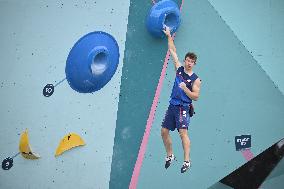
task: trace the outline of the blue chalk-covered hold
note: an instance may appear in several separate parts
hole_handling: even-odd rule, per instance
[[[170,0],[162,0],[158,2],[154,4],[154,5],[149,12],[148,17],[147,15],[146,25],[147,29],[154,37],[158,37],[161,38],[165,36],[162,30],[163,30],[165,26],[169,27],[172,34],[176,32],[181,22],[180,15],[180,11],[177,5],[174,1]]]
[[[107,33],[102,31],[95,31],[87,34],[78,40],[73,47],[70,52],[67,59],[65,68],[66,78],[71,88],[78,92],[83,93],[91,93],[99,90],[103,87],[109,82],[116,71],[117,67],[119,63],[119,47],[114,37]]]

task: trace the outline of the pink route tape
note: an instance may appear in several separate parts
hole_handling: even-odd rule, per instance
[[[241,151],[244,157],[247,161],[249,161],[254,158],[254,157],[253,153],[249,150],[251,149],[246,149]]]

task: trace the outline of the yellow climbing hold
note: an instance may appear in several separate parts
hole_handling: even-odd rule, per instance
[[[22,156],[27,159],[37,159],[41,157],[37,154],[33,152],[32,151],[32,150],[29,143],[28,133],[27,128],[21,135],[20,141],[19,144],[19,150]]]
[[[83,140],[78,134],[74,133],[70,133],[67,135],[61,140],[59,145],[58,146],[56,151],[55,156],[61,155],[64,151],[68,150],[74,147],[85,145],[85,142]]]

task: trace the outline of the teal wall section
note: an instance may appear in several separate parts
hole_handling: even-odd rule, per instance
[[[284,159],[282,159],[277,165],[266,179],[264,183],[262,184],[262,188],[268,188],[279,189],[283,188],[284,169]]]
[[[32,148],[42,156],[39,160],[31,161],[18,156],[14,160],[14,166],[8,171],[0,170],[0,189],[17,188],[43,189],[52,188],[85,188],[100,189],[109,187],[110,170],[118,102],[119,98],[121,71],[123,64],[124,48],[129,6],[129,1],[125,0],[123,2],[109,0],[85,1],[81,0],[67,1],[42,1],[0,0],[0,55],[1,59],[0,80],[0,115],[1,119],[0,132],[0,160],[13,156],[18,152],[18,145],[21,132],[28,128]],[[47,98],[42,95],[43,87],[48,83],[54,84],[65,77],[65,63],[70,50],[77,40],[87,33],[99,30],[107,32],[114,36],[120,48],[120,62],[116,73],[110,82],[101,90],[92,94],[80,94],[72,90],[66,81],[57,86],[53,95]],[[85,140],[86,146],[71,150],[56,158],[54,156],[55,151],[61,139],[70,132],[76,132]]]
[[[147,120],[153,100],[156,88],[162,67],[167,48],[166,42],[162,40],[152,38],[148,33],[145,27],[145,19],[149,11],[152,6],[152,2],[148,0],[131,0],[130,4],[127,33],[126,38],[124,64],[122,72],[122,77],[119,102],[113,153],[110,186],[111,189],[120,188],[127,188],[129,184],[136,159],[145,128]]]
[[[284,174],[284,160],[282,159],[277,165],[276,167],[270,174],[267,178],[267,180],[271,179],[271,178],[280,176],[280,175]]]
[[[284,78],[282,73],[284,70],[283,60],[284,56],[284,48],[282,44],[284,43],[284,27],[283,23],[284,17],[284,1],[280,0],[264,0],[260,1],[256,0],[236,0],[232,1],[220,0],[209,0],[209,1],[230,28],[262,68],[269,76],[282,93],[284,95]]]
[[[275,177],[264,182],[261,186],[261,188],[266,189],[282,189],[283,187],[283,183],[284,175],[282,174],[281,176]]]

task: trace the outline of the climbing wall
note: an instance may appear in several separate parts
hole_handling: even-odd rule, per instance
[[[133,0],[113,1],[109,0],[83,1],[11,1],[1,0],[0,5],[0,55],[1,59],[0,80],[0,113],[1,117],[0,134],[0,161],[13,156],[13,166],[8,170],[0,169],[0,188],[96,188],[124,189],[129,187],[130,182],[138,188],[219,188],[231,188],[218,181],[247,162],[249,158],[256,156],[284,137],[283,122],[284,124],[283,71],[283,34],[284,5],[281,0],[248,1],[202,0],[174,0],[181,9],[181,24],[176,34],[175,41],[180,61],[186,52],[193,51],[199,56],[195,71],[202,80],[200,99],[195,103],[196,113],[191,121],[189,132],[191,143],[191,153],[192,167],[189,172],[181,175],[180,170],[183,159],[182,146],[177,132],[172,132],[173,146],[177,161],[166,171],[164,165],[165,152],[160,133],[160,128],[168,103],[175,74],[171,59],[168,61],[166,40],[152,37],[147,31],[145,19],[151,7],[159,0]],[[103,31],[112,35],[117,41],[119,48],[119,65],[112,79],[99,91],[85,94],[74,91],[66,80],[65,69],[67,57],[75,42],[88,33],[95,31]],[[61,140],[71,132],[75,132],[87,143],[55,157],[55,152]],[[34,152],[42,156],[36,160],[27,160],[18,154],[20,135],[26,128],[29,132],[29,142]],[[262,188],[283,188],[283,159],[263,183]],[[235,137],[241,135],[251,135],[251,148],[245,153],[236,150]],[[141,169],[136,169],[139,147],[143,143],[147,149],[142,156]],[[43,96],[43,88],[48,84],[54,84],[54,93],[48,97]],[[143,138],[145,132],[151,132],[148,139]],[[158,84],[162,85],[157,97]],[[164,76],[161,70],[167,65]],[[152,117],[151,128],[147,127]]]
[[[0,36],[0,55],[1,59],[0,80],[0,113],[1,117],[0,136],[0,157],[1,161],[18,153],[20,134],[27,128],[29,132],[30,144],[33,150],[42,157],[37,160],[28,160],[19,155],[13,158],[13,167],[9,170],[0,169],[0,188],[97,188],[109,188],[110,172],[118,104],[119,98],[121,71],[123,64],[124,51],[129,5],[129,1],[120,2],[107,0],[87,1],[22,1],[14,0],[12,1],[0,1],[0,21],[1,25]],[[74,44],[83,36],[94,31],[103,31],[112,35],[118,43],[120,56],[118,68],[114,76],[104,88],[94,93],[79,93],[73,90],[65,79],[65,68],[68,55]],[[62,138],[70,132],[78,133],[87,145],[64,152],[61,156],[55,157],[56,150]],[[47,83],[55,86],[53,95],[49,97],[43,96],[43,90]]]

